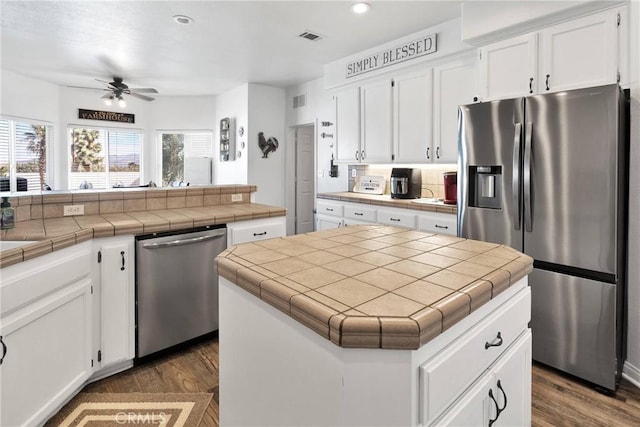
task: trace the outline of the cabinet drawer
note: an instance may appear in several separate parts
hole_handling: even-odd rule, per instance
[[[457,235],[457,220],[456,215],[437,213],[425,215],[419,215],[419,225],[418,227],[419,231],[423,231],[444,234]]]
[[[484,319],[466,333],[450,347],[420,366],[419,372],[421,417],[424,425],[433,420],[473,383],[516,339],[527,327],[530,317],[530,290],[527,286],[501,308]]]
[[[280,222],[271,222],[273,223],[253,224],[245,226],[234,226],[233,228],[229,227],[229,245],[234,245],[243,243],[252,242],[274,238],[281,237],[284,235],[283,228],[283,224]]]
[[[343,216],[343,205],[336,204],[318,201],[317,204],[317,213],[320,214],[341,217]]]
[[[412,214],[404,213],[399,213],[390,211],[382,210],[378,210],[378,222],[383,224],[409,228],[416,229],[416,215]]]
[[[376,221],[376,209],[360,207],[346,206],[344,209],[344,214],[345,218],[350,218],[363,221],[374,222]]]

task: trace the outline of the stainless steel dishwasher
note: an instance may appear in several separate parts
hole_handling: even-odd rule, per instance
[[[225,226],[211,226],[202,229],[186,232],[171,232],[150,234],[136,237],[136,355],[138,359],[209,333],[218,329],[218,278],[214,265],[214,260],[217,255],[226,249],[226,235],[227,231]]]

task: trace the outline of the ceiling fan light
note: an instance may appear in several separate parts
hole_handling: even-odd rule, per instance
[[[110,98],[106,98],[108,99],[104,99],[104,101],[105,105],[110,106],[112,105],[112,99]]]
[[[124,108],[126,107],[126,103],[124,99],[121,97],[119,97],[118,103],[119,107]]]

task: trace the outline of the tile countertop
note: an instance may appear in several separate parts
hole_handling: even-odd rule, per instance
[[[0,251],[0,268],[24,261],[94,238],[131,234],[142,234],[175,230],[186,230],[209,225],[221,224],[238,221],[287,215],[284,208],[252,203],[239,203],[239,204],[142,211],[96,215],[72,216],[29,220],[16,223],[15,229],[2,230],[2,241],[36,241],[19,247]]]
[[[457,214],[457,206],[444,204],[442,201],[436,201],[433,199],[420,198],[422,199],[393,199],[388,195],[379,195],[351,192],[345,192],[318,193],[317,198],[322,199],[343,201],[384,206],[410,209],[422,211],[427,211],[440,213]]]
[[[361,225],[243,244],[229,248],[217,258],[217,268],[220,275],[263,300],[341,347],[361,348],[416,349],[446,330],[532,271],[533,259],[509,247],[495,244],[380,225]]]

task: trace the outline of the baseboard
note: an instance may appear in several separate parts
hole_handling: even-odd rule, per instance
[[[622,376],[629,381],[638,388],[640,388],[640,369],[628,363],[628,361],[625,361],[623,368]]]
[[[87,380],[86,384],[94,382],[107,377],[123,371],[129,369],[134,365],[132,360],[125,360],[127,361],[120,362],[101,370],[97,372]]]

